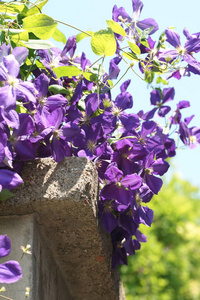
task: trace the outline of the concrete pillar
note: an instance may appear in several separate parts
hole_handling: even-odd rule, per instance
[[[37,160],[25,164],[22,175],[25,183],[15,190],[15,197],[0,203],[0,234],[6,234],[11,238],[12,246],[12,253],[4,260],[13,259],[18,260],[21,254],[19,247],[31,244],[32,248],[32,256],[26,255],[22,261],[23,277],[19,282],[6,286],[7,291],[5,296],[18,300],[25,300],[25,287],[31,287],[29,300],[124,300],[125,298],[122,285],[117,271],[111,271],[111,259],[112,247],[109,235],[105,233],[98,221],[97,216],[98,182],[98,177],[94,164],[85,158],[69,157],[62,162],[58,164],[49,158]]]

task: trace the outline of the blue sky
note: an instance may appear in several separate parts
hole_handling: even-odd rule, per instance
[[[119,7],[122,5],[131,16],[132,10],[131,0],[79,0],[70,1],[64,0],[49,0],[42,11],[55,19],[65,22],[85,30],[97,31],[107,26],[106,21],[112,18],[112,9],[115,4]],[[194,0],[187,1],[177,0],[170,0],[166,1],[154,0],[143,0],[144,6],[140,19],[151,17],[155,19],[159,25],[160,29],[158,34],[153,36],[155,38],[168,27],[172,26],[176,27],[177,32],[181,35],[184,26],[192,33],[200,31],[200,23],[199,19],[200,5],[200,0]],[[200,76],[194,75],[189,78],[184,78],[180,80],[172,80],[169,86],[174,86],[176,91],[175,101],[188,100],[191,102],[191,109],[188,110],[188,115],[195,113],[195,118],[192,125],[200,126]],[[190,150],[180,150],[177,156],[173,161],[173,163],[180,174],[182,178],[189,180],[195,185],[200,188],[200,177],[199,173],[200,165],[200,147]],[[145,83],[141,82],[138,78],[131,73],[128,73],[127,77],[132,79],[132,84],[128,91],[133,95],[134,101],[134,113],[143,107],[149,102],[149,91]],[[89,38],[81,41],[78,50],[89,54],[88,58],[92,61],[99,58],[90,52],[90,42]],[[59,25],[59,29],[68,37],[72,35],[78,34],[78,32],[66,26]],[[182,36],[183,45],[184,43],[184,37]],[[62,47],[61,43],[58,47]]]

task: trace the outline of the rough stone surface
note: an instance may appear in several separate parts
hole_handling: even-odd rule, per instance
[[[0,219],[0,234],[7,234],[11,241],[11,252],[8,257],[1,258],[1,263],[10,260],[21,260],[20,263],[22,270],[23,278],[17,282],[12,284],[3,284],[7,290],[3,295],[10,299],[17,300],[25,300],[26,287],[30,287],[30,294],[28,299],[33,300],[39,299],[40,300],[53,300],[57,299],[61,300],[72,299],[65,282],[62,277],[54,260],[51,255],[50,248],[46,245],[44,236],[38,227],[34,214],[29,215],[2,217]],[[32,245],[32,255],[25,254],[22,258],[22,251],[19,246],[25,246],[28,244]]]
[[[64,298],[56,296],[55,300],[66,299],[73,300],[112,300],[125,299],[123,288],[119,279],[117,271],[111,271],[111,257],[112,247],[109,236],[102,230],[100,225],[97,220],[98,176],[93,164],[85,158],[68,157],[61,163],[57,164],[51,159],[43,159],[26,164],[22,174],[24,180],[24,184],[15,190],[16,196],[8,200],[4,203],[0,203],[0,216],[35,214],[37,222],[37,231],[41,234],[44,239],[46,247],[50,249],[51,254],[63,279],[70,294]],[[39,276],[36,271],[37,276],[36,280],[45,282],[45,272],[51,272],[51,266],[45,265],[44,270]],[[35,299],[41,300],[50,299],[38,294]],[[41,286],[37,288],[40,291]],[[42,268],[41,264],[38,269]],[[36,249],[34,245],[32,249]]]

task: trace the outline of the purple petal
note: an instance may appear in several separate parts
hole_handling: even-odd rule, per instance
[[[113,58],[110,62],[109,69],[109,78],[112,79],[117,79],[118,75],[120,71],[119,67],[118,66],[115,62]]]
[[[188,101],[182,100],[184,101],[180,101],[177,105],[177,109],[181,109],[185,108],[190,107],[190,102]]]
[[[116,98],[114,102],[115,106],[116,106],[122,110],[123,110],[127,109],[132,108],[133,104],[133,99],[131,94],[127,92],[122,92],[124,93],[119,94]]]
[[[169,43],[176,48],[181,46],[180,38],[179,34],[172,30],[168,29],[165,32],[167,38],[167,42]]]
[[[131,80],[129,79],[130,80],[126,80],[120,87],[121,93],[126,92],[127,89],[130,84]]]
[[[121,20],[117,19],[121,16],[124,20],[130,21],[131,19],[129,15],[128,15],[123,7],[117,8],[117,6],[116,4],[113,8],[112,17],[115,22],[119,22]]]
[[[13,283],[17,281],[21,278],[22,278],[22,271],[20,266],[18,262],[13,260],[12,260],[0,265],[0,282],[3,283],[9,283],[7,284]]]
[[[148,18],[141,21],[138,21],[137,24],[138,27],[143,30],[153,27],[154,27],[149,34],[150,35],[156,32],[159,28],[158,24],[157,23],[154,19],[150,18]]]
[[[102,225],[107,232],[110,233],[117,227],[118,223],[116,218],[112,213],[108,213],[107,212],[103,213],[103,214],[101,218],[102,224]]]
[[[196,53],[200,51],[200,39],[196,38],[191,38],[191,39],[186,41],[185,46],[185,48],[189,53],[194,52]]]
[[[139,0],[132,0],[133,13],[133,17],[134,21],[137,21],[139,19],[141,12],[143,8],[143,3]]]
[[[153,168],[153,172],[154,174],[162,176],[163,175],[167,172],[169,168],[169,164],[161,158],[157,159],[151,166]]]
[[[152,105],[156,105],[161,102],[161,93],[159,89],[156,89],[151,92],[150,101]]]
[[[15,58],[18,62],[20,66],[24,61],[28,55],[29,53],[28,49],[24,47],[15,47],[12,52],[12,53],[15,57]]]
[[[112,182],[116,182],[115,183],[119,181],[120,181],[121,177],[123,176],[123,172],[116,167],[114,166],[112,166],[108,168],[105,173],[105,178]]]
[[[146,179],[146,183],[154,194],[158,194],[158,192],[159,192],[161,188],[163,183],[161,179],[152,175],[148,174],[145,179]]]
[[[3,60],[4,64],[8,71],[9,75],[10,75],[15,78],[17,78],[17,77],[19,73],[20,66],[17,60],[16,60],[14,55],[12,54],[9,55],[3,58]]]
[[[122,186],[126,187],[132,190],[134,190],[140,187],[142,183],[142,179],[139,175],[135,174],[129,174],[131,175],[126,175],[121,181]]]
[[[9,254],[11,250],[11,242],[8,236],[6,235],[0,235],[0,258],[9,255]]]
[[[120,120],[126,130],[128,131],[139,127],[140,123],[140,122],[139,118],[137,114],[128,114],[124,112],[123,112],[120,117]]]
[[[36,103],[36,101],[34,85],[30,82],[24,81],[26,82],[22,82],[17,86],[16,91],[17,99],[24,101],[22,102],[27,102]]]
[[[42,74],[35,79],[34,84],[35,87],[39,93],[38,92],[37,96],[39,99],[46,97],[48,90],[49,83],[49,79],[46,75],[42,73]]]
[[[2,110],[0,107],[0,113],[3,118],[8,126],[12,127],[13,128],[19,128],[19,118],[18,114],[14,109],[8,110]]]
[[[71,123],[67,123],[67,124],[63,126],[61,130],[62,130],[62,133],[64,137],[68,138],[72,138],[78,135],[81,131],[80,127],[78,125]]]
[[[20,125],[19,129],[14,129],[13,132],[15,137],[23,137],[24,135],[24,139],[26,136],[30,136],[33,133],[35,129],[34,122],[31,116],[25,113],[20,113],[19,116]]]
[[[171,109],[171,107],[167,106],[163,106],[159,109],[158,114],[160,117],[165,117]]]
[[[175,93],[175,89],[173,88],[164,88],[163,91],[163,103],[167,103],[165,102],[170,101],[174,99]]]
[[[59,107],[60,107],[64,104],[68,104],[68,100],[63,96],[59,94],[55,95],[53,95],[47,98],[47,100],[45,104],[47,107],[48,105],[48,109],[50,112],[54,110]]]
[[[36,150],[34,146],[30,141],[26,140],[24,141],[17,141],[14,145],[15,152],[18,154],[22,161],[26,161],[34,159],[36,156]]]
[[[16,187],[23,182],[22,178],[16,173],[9,170],[4,169],[0,169],[0,185],[4,188],[9,190]]]
[[[72,57],[73,57],[76,47],[76,36],[73,36],[69,37],[65,46],[61,54],[61,56],[64,56],[68,51],[70,55]]]
[[[0,62],[3,62],[3,57],[4,57],[10,54],[11,46],[10,44],[6,45],[6,43],[5,43],[1,45],[0,48]]]
[[[196,72],[200,72],[200,64],[197,60],[193,58],[193,56],[189,54],[185,54],[183,58],[184,60],[185,61],[190,65],[196,70],[198,71]]]
[[[0,88],[0,106],[5,109],[15,109],[16,105],[16,97],[15,92],[11,86],[6,85],[6,86]]]
[[[147,237],[141,232],[137,229],[135,235],[138,241],[141,242],[147,242]]]
[[[6,69],[1,63],[0,66],[0,80],[2,81],[6,81],[6,80],[8,76],[8,74]]]
[[[57,162],[61,162],[64,159],[65,155],[65,150],[61,140],[58,140],[58,139],[54,137],[52,140],[51,146],[53,159]]]

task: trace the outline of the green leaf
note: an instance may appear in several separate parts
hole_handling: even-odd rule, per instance
[[[126,32],[125,31],[120,24],[116,22],[113,20],[108,20],[106,21],[108,25],[112,30],[114,32],[124,37],[126,36]]]
[[[107,80],[107,84],[108,83],[110,87],[113,87],[113,82],[111,80]]]
[[[63,87],[59,85],[55,85],[57,84],[49,86],[48,91],[49,89],[49,91],[54,93],[54,95],[59,94],[65,94],[69,95],[69,91],[68,91]]]
[[[115,54],[117,45],[116,46],[116,42],[114,34],[111,28],[106,28],[94,33],[92,36],[91,41],[91,45],[93,52],[97,55],[112,56]]]
[[[73,76],[77,76],[81,74],[83,72],[80,69],[75,66],[59,66],[61,67],[57,67],[52,70],[56,73],[57,77],[58,78],[63,77],[67,77],[72,78]]]
[[[37,49],[35,50],[44,49],[49,49],[53,47],[54,47],[54,43],[53,45],[50,41],[42,40],[32,40],[26,41],[22,40],[20,43],[24,46],[31,49]]]
[[[168,85],[168,81],[164,79],[160,76],[159,76],[156,81],[157,84],[162,83],[165,85]]]
[[[57,26],[57,23],[50,17],[45,14],[39,14],[35,15],[29,16],[23,19],[23,29],[24,29],[35,34],[38,38],[46,40],[50,38],[54,33]]]
[[[141,50],[140,49],[137,45],[133,43],[128,41],[128,43],[131,49],[136,55],[140,55],[141,54]]]
[[[149,44],[147,40],[141,40],[141,44],[148,48],[149,48]]]
[[[67,41],[67,40],[65,36],[61,31],[56,28],[52,36],[53,39],[59,42],[62,42],[64,45]]]
[[[21,29],[4,29],[5,32],[10,35],[14,35],[19,34],[23,32],[25,32],[25,30]]]
[[[36,66],[40,69],[45,69],[46,71],[46,68],[41,61],[37,60],[35,60],[35,62]]]
[[[84,78],[88,80],[89,81],[93,81],[94,83],[97,79],[98,78],[96,74],[89,72],[83,72],[83,74]]]
[[[138,57],[134,54],[130,52],[124,52],[123,55],[124,56],[129,59],[132,60],[137,60],[138,62]]]
[[[27,31],[22,31],[24,32],[20,33],[17,35],[12,36],[11,40],[17,44],[18,42],[22,40],[28,42],[29,38],[29,35]]]
[[[150,82],[151,84],[154,78],[154,73],[152,71],[146,70],[145,73],[145,81],[150,84]]]
[[[43,8],[43,6],[49,1],[47,0],[38,0],[40,1],[36,1],[33,5],[28,11],[27,14],[28,16],[40,13],[42,8]]]
[[[4,2],[0,2],[0,12],[3,12],[7,14],[13,14],[22,12],[26,7],[26,5],[25,4],[21,4],[21,2],[14,2],[8,3]]]
[[[2,191],[0,193],[0,201],[4,201],[16,195],[14,194],[8,190],[6,189],[2,189]]]
[[[80,32],[82,33],[79,33],[76,37],[76,41],[77,43],[81,41],[83,39],[87,37],[89,37],[95,32],[91,31],[86,31],[86,33]],[[86,34],[87,33],[89,34]]]

